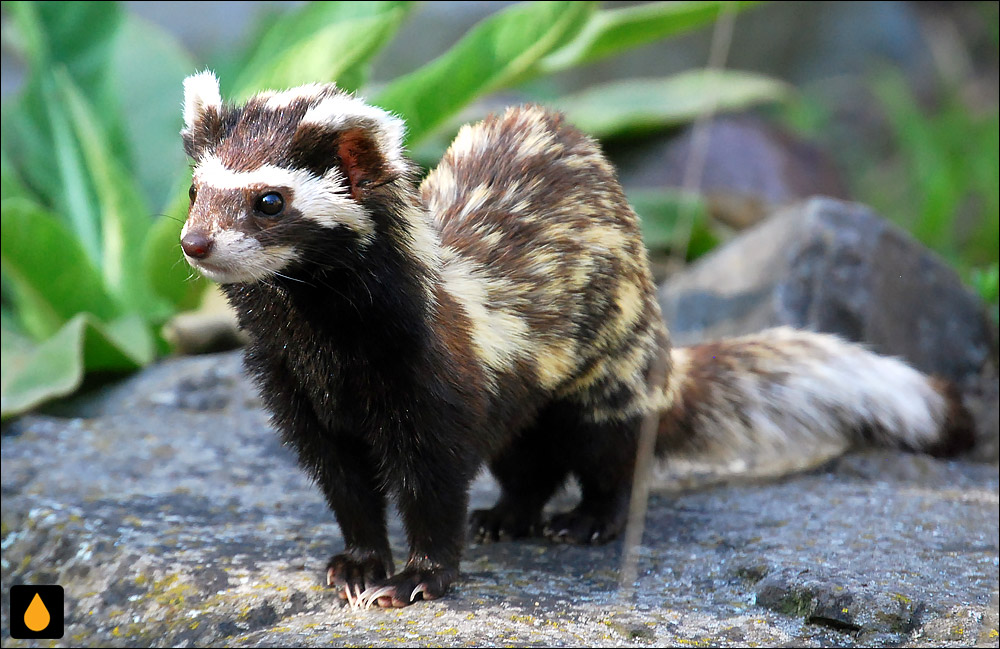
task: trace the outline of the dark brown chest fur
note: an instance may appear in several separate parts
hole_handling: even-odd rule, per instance
[[[262,392],[268,400],[285,400],[292,396],[307,403],[315,416],[329,431],[366,435],[384,433],[402,426],[413,403],[425,400],[424,391],[436,389],[422,380],[430,346],[429,334],[418,326],[403,332],[389,322],[381,326],[353,311],[347,302],[330,299],[314,289],[307,295],[285,288],[259,285],[228,289],[230,298],[237,307],[241,326],[250,334],[251,342],[246,354],[247,368],[258,381],[266,384]]]
[[[277,286],[260,284],[225,288],[238,312],[241,326],[251,337],[244,360],[286,440],[301,448],[309,444],[297,438],[296,417],[314,417],[322,426],[323,434],[359,438],[375,450],[392,456],[419,444],[447,442],[453,431],[479,430],[482,440],[479,450],[480,457],[500,433],[494,425],[502,419],[489,417],[485,394],[478,387],[475,364],[461,364],[462,337],[457,332],[451,341],[445,329],[433,330],[415,304],[412,311],[399,300],[392,300],[393,312],[383,311],[383,301],[353,299],[341,292],[319,290],[314,286]]]

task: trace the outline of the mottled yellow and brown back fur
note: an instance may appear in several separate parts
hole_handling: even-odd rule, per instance
[[[565,123],[560,115],[532,106],[513,108],[476,125],[463,128],[439,164],[420,186],[421,196],[440,236],[442,286],[465,316],[478,362],[492,387],[520,383],[517,409],[556,398],[578,401],[581,413],[594,419],[621,418],[644,412],[645,374],[655,354],[665,345],[666,336],[643,246],[637,216],[628,205],[613,170],[592,140]]]

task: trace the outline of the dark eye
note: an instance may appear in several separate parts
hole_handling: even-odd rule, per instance
[[[254,206],[254,210],[260,214],[269,217],[273,217],[278,215],[284,210],[284,198],[277,192],[269,192],[260,196],[257,200]]]
[[[191,203],[195,202],[197,195],[197,190],[196,185],[192,184],[189,189],[189,196]]]

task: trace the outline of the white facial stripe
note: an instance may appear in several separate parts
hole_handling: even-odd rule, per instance
[[[389,164],[400,170],[405,168],[402,159],[402,147],[405,131],[405,125],[403,121],[384,110],[367,104],[359,98],[344,94],[340,94],[325,98],[307,111],[299,125],[320,125],[333,130],[339,130],[356,127],[368,128],[375,137],[377,146]]]
[[[348,95],[335,95],[326,98],[308,110],[302,120],[301,124],[321,124],[334,129],[363,122],[369,122],[380,125],[384,122],[400,121],[383,110],[365,103],[361,99]]]
[[[366,210],[341,189],[344,184],[342,174],[337,169],[333,169],[322,178],[312,177],[295,189],[294,207],[300,211],[304,217],[328,228],[339,226],[345,226],[358,233],[366,244],[374,237],[374,223]]]
[[[266,164],[251,171],[235,171],[228,168],[215,156],[206,156],[194,171],[195,182],[222,190],[234,190],[249,187],[288,187],[293,191],[292,207],[301,213],[303,217],[325,227],[332,228],[339,226],[346,227],[359,234],[364,242],[369,242],[374,234],[374,223],[365,209],[347,194],[342,174],[334,168],[321,178],[306,170],[300,169],[293,170]]]
[[[271,165],[263,165],[251,171],[235,171],[228,168],[216,157],[210,155],[204,157],[194,171],[194,176],[197,182],[221,190],[230,190],[256,186],[279,187],[289,187],[294,188],[318,177],[306,170],[291,170]]]
[[[200,118],[206,109],[212,108],[221,112],[222,102],[218,80],[212,71],[206,70],[200,73],[187,77],[184,82],[184,120],[187,129],[191,129]]]

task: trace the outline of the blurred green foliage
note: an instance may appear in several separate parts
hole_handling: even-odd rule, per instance
[[[802,101],[786,105],[787,115],[793,125],[839,152],[855,198],[905,228],[923,243],[946,259],[989,306],[995,324],[998,320],[998,260],[1000,244],[1000,117],[996,107],[975,109],[962,97],[961,89],[945,80],[938,80],[934,102],[917,96],[901,70],[884,66],[864,81],[871,98],[868,133],[880,133],[885,137],[859,137],[857,128],[849,147],[829,142],[830,133],[839,133],[827,99],[802,95]]]
[[[954,91],[945,92],[940,104],[933,110],[922,107],[902,76],[894,71],[887,71],[874,80],[873,89],[890,127],[895,158],[891,164],[878,165],[859,179],[859,189],[875,208],[897,219],[920,239],[952,261],[970,278],[972,270],[996,265],[1000,240],[1000,146],[1000,120],[996,111],[979,115],[970,110]]]
[[[4,34],[27,63],[27,79],[21,92],[2,106],[2,255],[0,261],[2,360],[0,399],[5,418],[77,389],[87,371],[123,371],[144,365],[169,348],[158,332],[172,313],[195,306],[205,285],[184,264],[178,243],[189,179],[179,137],[183,77],[207,67],[220,74],[224,96],[238,101],[265,87],[288,87],[307,82],[335,81],[406,118],[411,148],[447,133],[461,110],[485,94],[710,24],[718,17],[722,2],[654,2],[642,6],[601,10],[592,2],[527,2],[513,5],[481,21],[440,57],[371,93],[367,87],[371,59],[391,40],[414,7],[410,2],[316,2],[264,20],[243,52],[227,53],[217,61],[197,62],[171,36],[112,3],[12,2],[3,4],[13,27]],[[647,129],[689,121],[711,104],[738,107],[782,97],[785,87],[767,78],[733,72],[712,72],[626,84],[614,90],[624,101],[609,105],[607,89],[597,88],[566,101],[571,117],[600,135]],[[655,220],[657,214],[675,214],[676,196],[644,197],[639,208]],[[659,240],[669,241],[669,216],[651,230]]]

